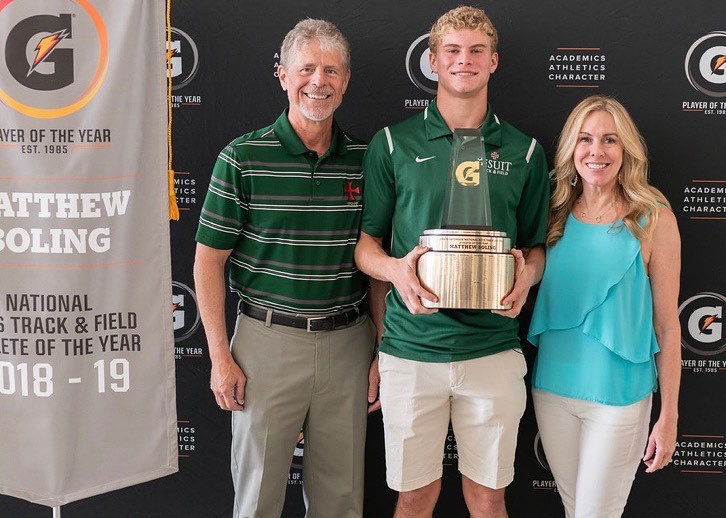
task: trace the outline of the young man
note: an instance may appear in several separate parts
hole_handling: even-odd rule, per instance
[[[400,492],[395,517],[431,516],[440,490],[444,439],[451,419],[457,443],[464,497],[472,517],[505,517],[504,488],[511,482],[518,425],[525,407],[525,362],[519,346],[517,316],[531,286],[540,280],[544,265],[544,243],[549,190],[546,159],[541,146],[495,115],[488,104],[488,83],[498,64],[497,32],[483,10],[460,6],[442,15],[433,26],[429,38],[431,68],[438,76],[437,97],[424,112],[375,134],[364,159],[365,204],[361,235],[356,250],[356,262],[363,271],[394,286],[386,299],[385,330],[379,353],[380,395],[384,422],[388,485]],[[423,307],[421,299],[436,300],[436,296],[423,288],[416,275],[417,260],[428,250],[417,243],[425,228],[440,228],[453,134],[455,128],[479,128],[484,136],[494,229],[506,231],[518,249],[512,251],[515,258],[515,286],[502,302],[513,307],[506,311],[464,310],[434,310]],[[382,248],[382,239],[391,232],[390,256]]]
[[[350,78],[350,55],[347,40],[333,24],[322,20],[305,19],[286,35],[280,54],[279,80],[289,99],[289,108],[270,126],[235,139],[218,155],[198,227],[194,274],[200,311],[206,332],[212,366],[210,385],[220,409],[232,411],[232,472],[235,491],[234,517],[274,517],[282,513],[291,461],[301,427],[305,437],[303,483],[309,517],[362,517],[367,384],[374,343],[373,329],[361,305],[366,296],[366,278],[354,266],[353,255],[362,210],[359,193],[362,186],[361,160],[366,146],[338,128],[333,116],[341,102]],[[239,295],[238,317],[231,345],[227,338],[224,311],[225,289],[224,268],[229,259],[230,289]]]

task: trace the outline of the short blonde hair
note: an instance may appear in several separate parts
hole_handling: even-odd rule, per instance
[[[498,34],[493,24],[485,12],[481,9],[469,6],[459,6],[443,14],[433,25],[430,31],[429,38],[429,48],[430,52],[435,53],[444,35],[451,30],[471,30],[483,32],[491,38],[492,52],[496,51],[498,44]]]

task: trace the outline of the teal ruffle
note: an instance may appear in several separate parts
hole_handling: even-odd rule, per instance
[[[570,215],[567,221],[564,236],[552,247],[548,249],[546,267],[530,327],[528,340],[538,346],[540,335],[550,330],[578,329],[620,357],[632,363],[648,362],[659,350],[653,328],[653,309],[651,288],[640,252],[640,243],[620,221],[612,225],[590,225],[582,223]]]

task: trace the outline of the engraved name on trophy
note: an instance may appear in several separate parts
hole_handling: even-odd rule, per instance
[[[493,309],[510,309],[501,304],[501,299],[510,292],[514,281],[514,258],[510,253],[511,241],[504,232],[492,229],[491,206],[484,150],[484,140],[479,129],[455,129],[453,139],[449,174],[441,228],[425,230],[418,243],[432,249],[419,258],[417,270],[421,285],[438,296],[439,300],[435,303],[422,299],[422,304],[428,308]]]

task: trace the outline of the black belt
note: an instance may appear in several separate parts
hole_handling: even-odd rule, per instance
[[[268,317],[268,311],[272,311],[270,323],[280,325],[297,328],[304,329],[309,332],[328,331],[355,323],[361,317],[361,312],[359,308],[353,308],[349,310],[334,314],[325,316],[314,316],[308,317],[289,314],[267,309],[262,307],[254,306],[240,301],[239,308],[240,312],[252,318],[263,321],[267,321]]]

